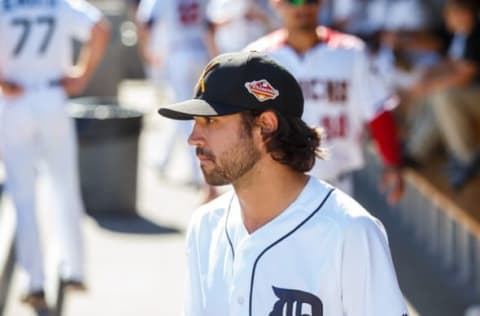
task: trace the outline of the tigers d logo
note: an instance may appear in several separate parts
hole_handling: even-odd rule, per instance
[[[320,299],[316,296],[310,293],[298,290],[286,289],[279,288],[272,286],[273,291],[278,299],[275,303],[272,310],[269,315],[270,316],[323,316],[323,305]]]

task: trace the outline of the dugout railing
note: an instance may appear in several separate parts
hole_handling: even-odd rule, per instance
[[[434,258],[433,262],[437,262],[442,270],[451,276],[456,283],[469,290],[470,295],[480,296],[480,223],[468,210],[461,207],[449,198],[427,180],[423,175],[412,169],[406,169],[404,173],[406,185],[405,194],[401,201],[396,206],[390,206],[388,211],[398,218],[400,223],[414,236],[415,240],[427,255]],[[378,158],[371,149],[366,152],[367,165],[359,174],[364,184],[377,188],[382,167]]]

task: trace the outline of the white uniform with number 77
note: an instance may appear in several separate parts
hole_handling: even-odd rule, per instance
[[[83,210],[78,184],[75,131],[72,120],[68,116],[66,110],[66,96],[58,81],[71,69],[73,49],[72,39],[87,40],[93,26],[101,18],[101,13],[85,1],[53,0],[2,0],[0,4],[0,78],[18,84],[24,89],[24,93],[17,97],[3,97],[2,120],[0,124],[0,141],[7,174],[7,188],[12,196],[17,212],[16,252],[19,264],[27,273],[27,290],[33,291],[42,289],[44,281],[43,262],[36,218],[35,195],[35,181],[40,161],[44,163],[46,173],[54,191],[53,201],[58,208],[55,218],[62,266],[61,277],[82,280],[82,245],[80,227]]]

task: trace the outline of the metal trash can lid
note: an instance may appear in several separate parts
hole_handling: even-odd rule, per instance
[[[119,103],[117,99],[113,97],[86,97],[82,98],[76,98],[69,101],[68,113],[75,118],[83,118],[102,119],[100,120],[108,119],[138,117],[144,116],[141,112],[119,106]]]
[[[86,141],[102,141],[129,136],[138,136],[140,132],[143,113],[130,109],[119,106],[115,98],[107,98],[87,97],[69,100],[68,111],[70,116],[75,119],[78,137],[81,142]]]

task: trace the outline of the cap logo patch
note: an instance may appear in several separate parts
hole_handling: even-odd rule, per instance
[[[279,91],[274,88],[267,80],[263,79],[262,80],[256,81],[247,82],[246,81],[245,86],[249,93],[256,97],[258,101],[262,102],[275,99],[279,95]]]
[[[219,62],[214,62],[207,65],[200,76],[195,88],[196,93],[194,94],[201,93],[199,94],[204,94],[206,90],[205,83],[205,76],[210,72],[216,67],[219,65]]]

